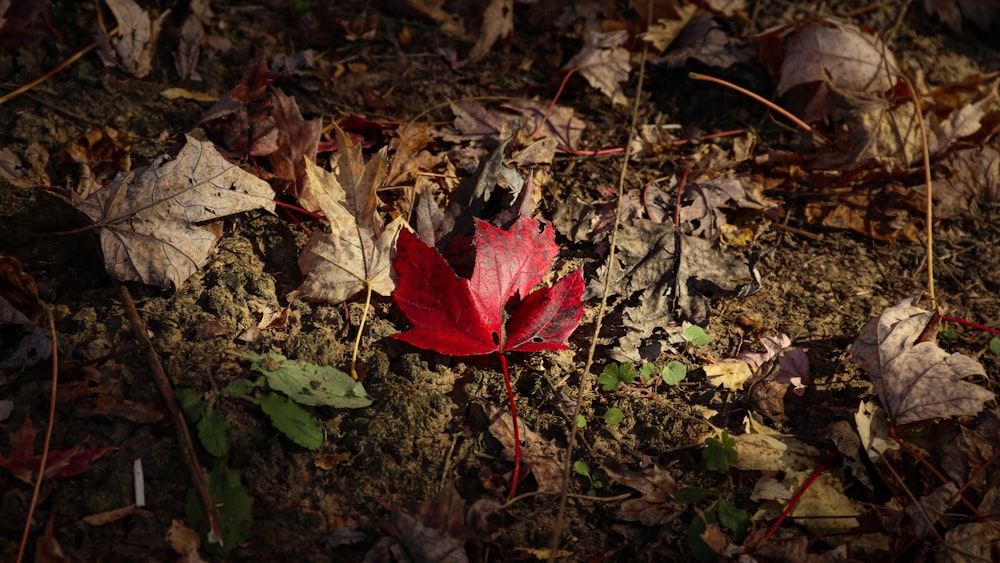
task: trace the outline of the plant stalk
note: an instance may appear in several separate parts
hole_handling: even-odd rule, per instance
[[[516,495],[516,490],[519,479],[521,454],[521,448],[515,399],[505,353],[498,352],[500,359],[508,396],[512,419],[514,443],[515,443],[514,466],[509,497],[512,500]]]

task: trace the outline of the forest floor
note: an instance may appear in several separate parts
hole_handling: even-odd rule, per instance
[[[0,254],[16,258],[55,319],[61,366],[51,450],[112,448],[76,477],[44,481],[30,534],[58,544],[69,561],[198,560],[295,561],[510,561],[557,557],[572,561],[736,560],[742,552],[762,561],[871,560],[890,552],[896,559],[997,560],[999,471],[994,459],[1000,409],[994,400],[893,427],[912,449],[872,451],[865,419],[885,399],[849,351],[870,321],[928,289],[920,155],[879,168],[850,143],[854,98],[838,91],[817,111],[812,92],[782,91],[759,54],[783,39],[782,58],[795,56],[788,37],[812,18],[827,18],[872,30],[932,105],[945,97],[922,89],[946,85],[959,103],[925,110],[947,124],[967,105],[984,124],[949,145],[932,147],[932,171],[946,205],[934,226],[936,299],[944,316],[1000,328],[1000,154],[996,150],[996,83],[984,74],[1000,71],[1000,44],[967,19],[957,32],[915,3],[761,1],[734,13],[699,10],[724,40],[716,51],[650,52],[639,91],[640,40],[628,34],[620,104],[591,86],[580,71],[562,85],[566,65],[593,32],[637,29],[642,18],[622,2],[568,1],[513,4],[513,33],[462,66],[480,31],[477,9],[461,3],[445,27],[413,10],[364,11],[365,2],[211,2],[195,80],[180,78],[174,64],[189,3],[143,2],[149,14],[167,14],[146,75],[139,79],[91,53],[2,107],[0,119],[0,234]],[[310,237],[329,230],[325,221],[295,210],[298,178],[262,151],[231,160],[283,192],[277,211],[258,209],[226,216],[208,260],[176,285],[125,282],[172,387],[204,423],[189,420],[200,464],[210,475],[231,544],[207,546],[184,457],[142,347],[134,337],[106,250],[93,231],[51,237],[88,224],[71,203],[82,177],[90,174],[98,190],[122,171],[177,153],[186,133],[216,141],[281,105],[276,90],[294,99],[305,120],[322,120],[317,163],[329,169],[335,118],[370,160],[385,146],[391,170],[379,193],[379,219],[414,211],[415,186],[436,190],[440,204],[495,153],[511,178],[531,178],[533,216],[552,222],[560,252],[546,284],[583,267],[585,311],[565,350],[508,354],[525,454],[517,498],[508,499],[512,466],[507,394],[497,355],[453,358],[390,337],[413,326],[390,296],[374,295],[360,339],[359,374],[372,404],[357,409],[311,404],[303,409],[323,433],[317,444],[276,427],[263,407],[262,372],[234,354],[268,353],[348,372],[366,294],[333,303],[293,294],[307,278],[298,259]],[[29,413],[40,437],[47,426],[51,368],[43,347],[23,354],[24,327],[1,316],[0,453],[13,459],[11,441]],[[100,31],[94,4],[54,0],[38,40],[0,50],[0,80],[7,91],[40,75],[92,41]],[[947,321],[925,337],[983,367],[962,375],[978,389],[997,387],[1000,347],[988,331]],[[0,560],[15,560],[33,488],[6,471],[0,483]],[[801,112],[820,111],[815,126],[841,146],[834,152],[761,104],[720,85],[688,78],[691,71],[726,79]],[[621,220],[614,278],[590,370],[583,372],[596,328],[615,209]],[[262,107],[209,113],[243,79]],[[799,511],[764,539],[793,493],[812,474],[821,474]],[[648,134],[626,169],[623,202],[615,202],[632,120]],[[553,100],[577,122],[553,110],[553,132],[500,120],[542,114]],[[133,463],[142,459],[146,505],[134,508]],[[785,353],[770,359],[760,338],[782,336]],[[24,279],[6,262],[3,298]],[[494,198],[479,216],[494,219],[511,203]],[[209,444],[209,417],[224,428],[223,444]],[[269,81],[247,79],[263,58],[271,67]],[[183,543],[186,525],[202,533],[202,545]],[[165,95],[170,87],[205,95],[201,100]],[[705,329],[709,343],[691,342],[691,324]],[[532,142],[556,151],[531,161]],[[27,556],[53,557],[31,541]],[[506,146],[500,136],[519,126],[523,130]],[[769,361],[739,365],[749,351]],[[471,132],[458,113],[488,129]],[[124,510],[100,523],[84,517]]]

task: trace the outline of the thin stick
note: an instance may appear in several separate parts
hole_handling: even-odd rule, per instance
[[[549,552],[550,560],[557,561],[562,531],[565,524],[565,513],[572,473],[572,460],[579,427],[575,422],[580,416],[585,389],[590,387],[588,378],[593,364],[603,320],[606,313],[608,299],[611,292],[611,281],[615,266],[615,259],[621,215],[616,212],[613,228],[611,233],[604,284],[586,361],[578,384],[575,408],[570,420],[574,422],[571,427],[563,470],[563,488],[560,494],[557,515],[553,526]],[[641,95],[644,82],[648,48],[644,47],[641,58],[634,101],[631,113],[629,135],[619,178],[616,204],[623,201],[628,164],[631,158],[633,142],[636,132]],[[652,11],[652,2],[648,9]]]
[[[353,379],[357,381],[358,377],[356,369],[356,364],[360,342],[363,330],[369,310],[372,292],[372,288],[370,283],[367,283],[366,299],[364,305],[362,316],[359,322],[358,330],[354,344],[351,362],[351,375]]]
[[[718,84],[726,87],[745,95],[777,112],[790,120],[803,130],[812,134],[829,146],[833,146],[833,143],[823,135],[814,129],[795,115],[774,103],[762,97],[755,93],[724,80],[714,77],[692,72],[688,75],[690,79],[706,81]]]
[[[90,51],[97,47],[98,42],[94,41],[56,66],[45,73],[10,92],[0,97],[0,105],[28,91],[68,67]],[[120,28],[117,26],[108,32],[108,37],[115,35]]]
[[[134,335],[143,348],[154,379],[169,414],[175,430],[182,453],[195,489],[199,497],[202,511],[209,530],[208,537],[210,541],[223,545],[223,538],[215,508],[201,469],[188,428],[178,404],[172,387],[153,344],[148,335],[145,323],[142,320],[127,288],[122,284],[116,281],[122,304]]]
[[[933,257],[933,189],[930,158],[927,133],[918,98],[912,84],[908,78],[904,77],[915,107],[915,115],[920,133],[926,196],[925,201],[926,256],[927,270],[927,291],[932,309],[937,307],[935,296]]]
[[[51,349],[51,385],[47,425],[38,473],[25,521],[16,561],[20,563],[22,562],[34,513],[40,496],[40,491],[46,468],[53,430],[56,405],[58,374],[58,363],[59,359],[57,341],[57,335],[54,323],[54,317],[51,310],[48,306],[42,305],[46,314],[52,344]]]

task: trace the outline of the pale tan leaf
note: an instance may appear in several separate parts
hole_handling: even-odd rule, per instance
[[[649,42],[656,49],[661,52],[667,49],[679,35],[681,31],[688,23],[697,10],[697,6],[693,4],[688,4],[674,7],[676,12],[669,17],[661,17],[655,22],[651,24],[646,32],[642,34],[643,40]]]
[[[938,346],[934,340],[940,320],[940,313],[918,308],[918,296],[890,308],[868,323],[850,349],[854,361],[868,373],[883,406],[887,411],[892,422],[897,425],[944,417],[974,415],[982,409],[985,402],[994,399],[994,393],[964,379],[971,376],[986,376],[982,365],[969,357],[956,353],[950,355]]]
[[[805,103],[802,117],[807,121],[817,121],[832,112],[831,91],[844,95],[861,96],[877,96],[891,88],[898,79],[898,64],[894,56],[877,37],[852,26],[828,21],[823,23],[812,23],[804,25],[791,34],[785,44],[785,54],[780,67],[780,79],[776,88],[777,94],[782,95],[797,86],[813,84],[817,85],[815,92]]]
[[[478,61],[487,54],[492,46],[498,39],[507,38],[513,33],[513,0],[491,0],[482,13],[482,25],[479,36],[468,56],[470,61]]]
[[[145,77],[152,69],[152,58],[162,22],[171,10],[166,10],[155,20],[151,20],[148,14],[133,0],[105,0],[118,22],[119,34],[113,38],[101,37],[102,55],[106,63],[116,65],[137,78]]]
[[[391,275],[391,258],[395,240],[403,223],[399,217],[383,228],[378,217],[376,207],[376,185],[368,182],[384,178],[384,168],[379,161],[367,167],[359,167],[352,154],[357,148],[356,157],[360,159],[360,148],[344,144],[343,136],[340,153],[334,162],[339,165],[335,171],[329,173],[306,159],[307,189],[315,196],[330,225],[331,232],[314,234],[300,255],[299,266],[307,278],[294,293],[312,301],[342,302],[367,287],[381,295],[389,295],[396,287]]]
[[[627,81],[631,68],[628,50],[622,46],[628,38],[628,33],[622,30],[618,31],[590,34],[584,47],[564,66],[564,70],[576,69],[588,82],[593,87],[598,89],[612,100],[613,104],[625,104],[627,100],[620,83]]]
[[[99,229],[107,272],[119,281],[140,281],[148,285],[179,287],[190,275],[207,262],[209,252],[217,240],[216,234],[198,224],[240,212],[261,208],[274,211],[274,192],[267,183],[226,161],[210,142],[202,142],[187,136],[185,145],[172,161],[161,155],[150,165],[118,177],[114,182],[83,199],[74,195],[74,206],[91,219]]]

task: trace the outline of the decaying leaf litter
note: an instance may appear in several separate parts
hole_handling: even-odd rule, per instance
[[[545,10],[491,1],[490,9],[513,15],[514,28],[486,19],[473,63],[468,45],[447,36],[463,18],[438,9],[424,11],[442,30],[384,16],[330,14],[318,6],[302,14],[300,33],[336,27],[334,37],[316,33],[296,45],[338,48],[339,59],[267,51],[268,62],[229,54],[215,37],[221,23],[241,22],[239,13],[200,4],[166,27],[203,25],[202,55],[161,45],[145,78],[121,80],[141,70],[149,42],[111,43],[113,70],[71,68],[62,88],[100,72],[120,80],[61,99],[109,130],[50,111],[44,90],[18,102],[3,153],[12,231],[66,231],[81,223],[35,185],[77,186],[63,198],[125,204],[143,181],[126,154],[152,171],[181,159],[184,132],[212,145],[231,163],[310,212],[332,213],[305,195],[315,190],[304,155],[329,171],[351,143],[364,148],[363,165],[388,144],[387,181],[363,216],[372,232],[404,218],[460,272],[476,263],[468,242],[476,217],[503,226],[525,215],[551,219],[560,249],[553,280],[583,265],[589,306],[569,351],[511,356],[524,448],[521,491],[587,493],[597,497],[569,499],[565,536],[550,554],[556,496],[530,495],[502,507],[511,472],[512,426],[504,414],[502,375],[487,362],[424,354],[386,337],[410,327],[390,300],[314,303],[288,297],[308,278],[296,266],[305,242],[335,231],[322,219],[251,211],[209,226],[189,211],[208,208],[213,221],[227,213],[167,196],[122,215],[89,214],[90,230],[124,241],[171,222],[218,244],[195,263],[191,278],[167,268],[171,292],[133,283],[146,324],[172,378],[227,427],[206,426],[200,461],[216,494],[246,490],[228,501],[246,514],[222,514],[226,532],[254,531],[232,556],[333,558],[474,557],[709,557],[805,558],[806,549],[842,558],[887,551],[990,558],[995,412],[989,383],[998,365],[987,334],[938,322],[933,309],[910,298],[924,287],[920,240],[923,192],[913,98],[920,100],[934,163],[936,201],[945,220],[936,226],[938,300],[948,315],[995,326],[997,290],[994,85],[987,65],[951,73],[914,53],[942,36],[916,6],[895,26],[899,6],[832,22],[808,8],[775,20],[766,2],[751,20],[708,3],[705,10],[658,2],[648,41],[660,52],[653,54],[624,198],[614,196],[621,159],[595,150],[622,146],[639,44],[627,32],[604,36],[608,22],[637,22],[645,6],[588,16],[581,2],[558,7],[569,26],[554,29]],[[197,526],[173,437],[148,421],[120,422],[125,402],[158,403],[105,276],[130,261],[80,238],[3,240],[17,261],[6,262],[5,389],[12,433],[29,410],[40,421],[45,341],[37,329],[40,302],[54,303],[64,353],[77,356],[59,384],[86,383],[95,418],[80,419],[79,394],[65,396],[52,450],[72,448],[93,433],[88,449],[115,446],[86,473],[47,489],[36,522],[55,515],[54,537],[72,560],[92,553],[169,554],[164,537],[175,519]],[[274,411],[311,386],[276,389],[245,361],[221,352],[277,353],[312,365],[351,370],[350,347],[361,340],[359,372],[373,405],[358,410],[314,406]],[[616,271],[645,274],[617,278],[585,401],[579,447],[569,456],[566,441],[604,264],[616,213],[622,221]],[[767,108],[684,80],[689,69],[747,81],[813,120],[829,144],[761,122]],[[925,366],[915,383],[934,389],[940,373],[957,394],[947,409],[892,388],[897,362]],[[137,456],[146,462],[149,504],[103,527],[80,520],[134,502],[123,480]],[[849,82],[842,52],[821,47],[831,33],[873,57],[858,72],[884,67],[890,86]],[[39,55],[68,37],[15,46],[14,82],[29,80],[48,67]],[[215,107],[139,94],[153,84],[221,97]],[[636,375],[607,392],[592,384],[611,361],[633,361]],[[21,530],[26,488],[4,491],[5,529]],[[788,74],[806,54],[789,46],[819,40],[820,76]],[[835,451],[838,457],[805,490],[777,534],[762,540],[789,501]],[[406,73],[407,64],[459,79],[451,92]],[[296,429],[311,420],[320,426],[318,447],[295,445]],[[85,43],[95,23],[92,10],[64,22]],[[659,372],[672,359],[688,366],[685,378],[671,385]],[[571,59],[585,81],[573,82],[549,108]],[[556,79],[545,95],[525,100],[516,87]],[[113,116],[101,103],[110,92],[136,103]],[[438,121],[395,127],[390,122],[427,110]],[[180,83],[181,54],[207,83]],[[713,342],[698,346],[685,322],[703,325]],[[591,468],[566,481],[558,469],[575,460]],[[748,130],[720,141],[697,136],[738,127]],[[323,126],[337,113],[350,144]],[[427,57],[401,58],[415,37],[426,50]],[[506,96],[494,103],[464,99],[484,92]],[[558,36],[573,47],[561,55],[550,48]],[[189,195],[226,186],[197,182]],[[936,435],[922,432],[926,418],[939,423]],[[136,27],[161,18],[156,5]],[[46,152],[63,168],[46,171]],[[207,444],[228,444],[227,458]]]

